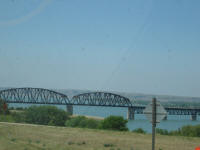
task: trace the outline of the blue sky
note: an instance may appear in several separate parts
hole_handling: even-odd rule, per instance
[[[152,0],[64,0],[0,0],[0,87],[34,87],[66,89],[84,89],[110,91],[133,92],[157,94],[163,94],[189,96],[200,96],[200,72],[199,68],[200,60],[199,58],[200,54],[199,46],[200,40],[200,0],[170,0],[164,1]]]

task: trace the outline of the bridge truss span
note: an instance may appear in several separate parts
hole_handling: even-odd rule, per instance
[[[35,104],[53,104],[64,105],[69,104],[71,103],[68,97],[65,95],[51,90],[39,88],[11,88],[13,89],[8,89],[0,91],[0,98],[4,100],[8,103],[18,103]]]
[[[128,112],[129,118],[134,118],[134,114],[143,114],[143,110],[144,110],[146,106],[142,106],[138,105],[129,99],[120,95],[118,95],[113,93],[103,92],[93,92],[76,95],[72,98],[69,99],[67,95],[54,91],[46,89],[40,88],[12,88],[10,89],[1,90],[0,93],[0,98],[4,100],[7,103],[12,103],[33,104],[49,104],[62,105],[66,105],[68,111],[73,113],[73,105],[98,106],[119,107],[126,107],[128,108]],[[165,107],[166,111],[167,111],[168,115],[191,115],[194,121],[200,114],[200,108],[191,108],[169,107]]]
[[[72,98],[72,100],[74,105],[82,105],[99,106],[103,106],[120,107],[131,107],[133,105],[129,99],[127,98],[116,94],[103,92],[93,92],[89,93],[86,93],[77,95]]]
[[[165,108],[169,115],[200,115],[200,108],[177,108],[179,107],[175,108],[171,107],[167,107]]]
[[[85,93],[74,96],[72,99],[69,99],[67,95],[54,91],[46,89],[40,88],[31,88],[27,87],[25,88],[15,88],[7,89],[0,91],[0,98],[4,100],[5,100],[6,103],[14,103],[35,104],[46,104],[67,105],[80,105],[97,106],[101,106],[120,107],[132,107],[133,103],[127,98],[116,94],[104,92],[97,92]]]

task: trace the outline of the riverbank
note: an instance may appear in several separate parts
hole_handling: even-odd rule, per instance
[[[76,114],[72,115],[72,117],[83,116],[84,116],[89,119],[102,120],[105,118],[103,117],[99,117],[95,116],[83,115]]]
[[[108,131],[102,130],[82,129],[78,128],[58,127],[50,126],[36,125],[12,123],[0,123],[0,146],[1,144],[0,150],[10,149],[21,150],[31,150],[42,149],[55,150],[59,149],[82,150],[108,150],[112,149],[117,150],[132,150],[130,149],[139,150],[146,150],[151,149],[151,134],[139,134],[130,132],[126,132]],[[192,150],[199,145],[200,138],[182,137],[176,137],[168,136],[156,135],[156,149],[169,150],[181,149],[182,150]]]

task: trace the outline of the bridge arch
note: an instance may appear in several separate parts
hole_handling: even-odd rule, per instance
[[[132,105],[131,101],[127,98],[123,96],[116,94],[104,92],[91,92],[89,93],[85,93],[77,95],[75,95],[72,99],[73,104],[78,105],[82,105],[99,106],[103,106],[120,107],[131,107]]]
[[[40,104],[55,104],[64,105],[69,104],[71,103],[67,95],[61,93],[46,89],[40,88],[32,88],[26,87],[24,88],[15,88],[7,89],[0,91],[0,97],[8,103],[15,103]]]

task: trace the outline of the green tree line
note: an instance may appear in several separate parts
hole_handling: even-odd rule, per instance
[[[193,125],[195,126],[190,125],[184,126],[180,128],[177,130],[172,131],[168,131],[164,129],[156,129],[156,132],[162,135],[178,136],[182,136],[195,137],[200,137],[200,124],[198,125]]]
[[[46,125],[59,126],[76,127],[83,128],[100,129],[113,130],[124,131],[128,131],[128,129],[126,125],[128,121],[123,118],[124,117],[118,116],[110,116],[102,120],[99,120],[87,118],[83,116],[79,116],[73,117],[75,116],[70,116],[67,112],[54,106],[45,105],[39,106],[33,106],[23,109],[24,108],[16,109],[15,110],[10,112],[7,108],[7,110],[3,110],[4,104],[3,100],[0,100],[0,110],[0,121],[10,122],[25,123],[35,124]]]

